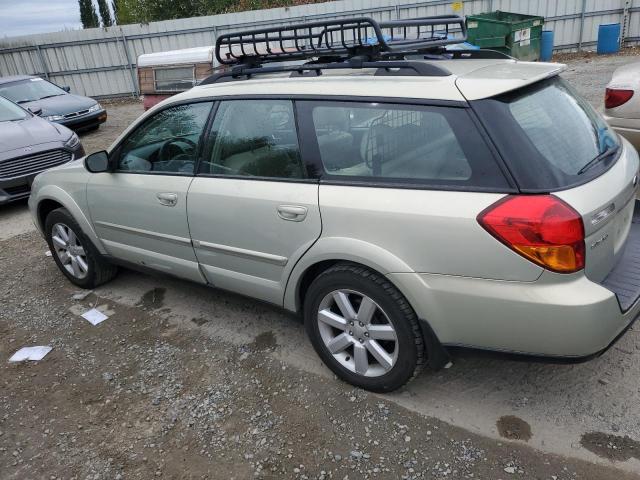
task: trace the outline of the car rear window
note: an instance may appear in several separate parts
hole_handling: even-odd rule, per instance
[[[508,185],[493,156],[465,108],[433,106],[406,105],[366,102],[331,102],[309,101],[299,103],[312,125],[321,162],[323,178],[351,181],[362,181],[377,183],[417,183],[436,186],[455,186],[505,189]]]
[[[513,172],[522,190],[555,190],[581,184],[602,173],[616,161],[619,143],[616,135],[589,103],[580,97],[568,83],[558,76],[495,98],[478,101],[473,104]]]

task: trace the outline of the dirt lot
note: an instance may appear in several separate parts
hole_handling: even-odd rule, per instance
[[[73,478],[79,479],[150,478],[343,478],[632,479],[640,469],[640,326],[629,332],[616,347],[600,358],[581,365],[555,365],[524,362],[470,352],[454,352],[454,367],[438,372],[427,371],[400,392],[379,397],[353,388],[335,379],[319,361],[307,341],[299,320],[277,309],[242,297],[175,280],[122,270],[117,279],[81,300],[45,254],[47,246],[33,229],[24,203],[0,208],[0,479]],[[613,68],[630,57],[571,58],[567,75],[596,106]],[[88,152],[104,148],[142,111],[138,102],[108,104],[109,120],[99,131],[81,137]],[[55,348],[41,363],[9,364],[7,358],[23,345],[51,345]],[[78,315],[95,305],[109,314],[109,319],[95,328]]]

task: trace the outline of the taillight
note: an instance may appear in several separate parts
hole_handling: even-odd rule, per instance
[[[605,97],[605,108],[609,109],[617,107],[622,105],[628,101],[632,98],[634,94],[633,90],[620,89],[616,89],[606,88]]]
[[[505,197],[481,212],[477,219],[481,226],[501,242],[524,257],[545,268],[558,273],[571,273],[583,269],[585,264],[584,226],[581,217],[572,207],[553,195],[518,195]]]

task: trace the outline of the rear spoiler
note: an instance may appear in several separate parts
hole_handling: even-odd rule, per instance
[[[464,97],[469,101],[492,97],[504,93],[515,90],[520,88],[557,75],[566,69],[566,64],[538,62],[522,62],[514,61],[504,61],[489,65],[485,65],[462,75],[456,79],[456,85]]]

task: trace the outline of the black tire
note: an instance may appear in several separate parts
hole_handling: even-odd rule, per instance
[[[325,364],[340,378],[351,384],[370,391],[381,393],[389,392],[399,388],[419,373],[425,361],[425,346],[416,314],[402,294],[384,276],[361,265],[346,263],[340,263],[324,271],[313,281],[305,295],[304,304],[304,317],[306,329],[314,348]],[[351,290],[368,296],[383,310],[396,332],[398,353],[395,363],[387,372],[379,376],[369,377],[350,370],[336,360],[323,341],[317,319],[317,312],[324,297],[339,289]]]
[[[69,280],[73,284],[84,289],[92,289],[113,279],[117,273],[117,267],[104,259],[84,233],[71,214],[64,208],[59,208],[50,212],[46,218],[45,223],[45,237],[48,244],[54,260],[61,271]],[[62,224],[69,228],[77,237],[79,242],[84,249],[88,268],[86,274],[83,278],[77,278],[66,269],[56,252],[56,248],[53,242],[53,229],[56,224]]]

